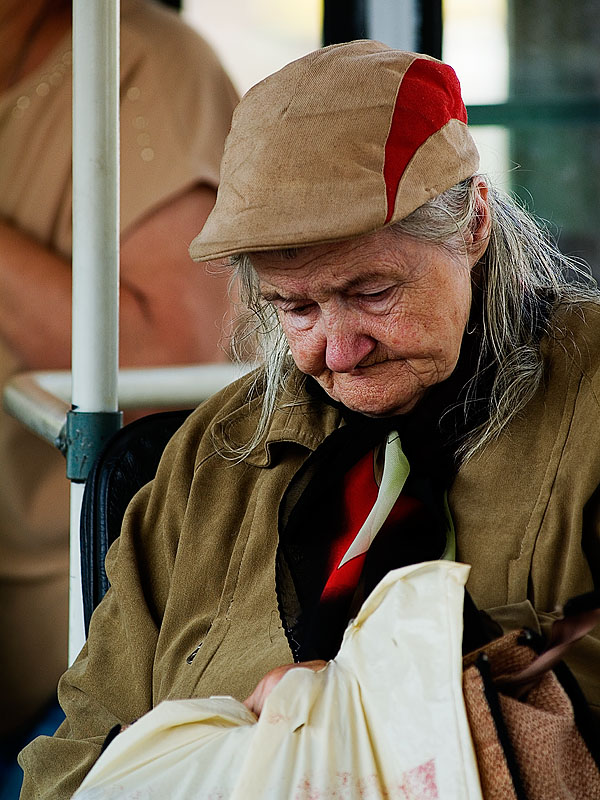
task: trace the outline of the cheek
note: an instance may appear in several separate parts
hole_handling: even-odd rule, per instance
[[[469,313],[470,301],[463,293],[459,295],[442,295],[445,299],[432,293],[420,298],[400,315],[391,315],[379,329],[377,337],[381,343],[398,356],[409,359],[432,359],[436,361],[453,361],[457,359]]]
[[[427,310],[424,314],[424,330],[438,337],[441,347],[459,348],[468,321],[471,304],[471,286],[470,275],[462,265],[457,265],[456,270],[445,283],[441,282],[437,293],[431,295],[428,307],[430,316],[429,325],[427,321]]]
[[[295,363],[301,371],[311,374],[321,369],[324,362],[325,353],[325,349],[313,331],[300,331],[289,326],[282,324],[283,331]]]
[[[463,337],[469,318],[472,298],[470,276],[467,276],[460,288],[462,290],[456,294],[456,301],[453,307],[453,313],[449,320],[449,326],[452,333],[454,345],[457,349],[460,349]]]

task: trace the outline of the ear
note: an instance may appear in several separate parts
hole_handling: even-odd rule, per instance
[[[473,267],[482,257],[488,245],[491,228],[491,219],[488,201],[488,186],[482,178],[477,178],[476,187],[475,212],[471,226],[468,244],[468,254],[470,266]]]

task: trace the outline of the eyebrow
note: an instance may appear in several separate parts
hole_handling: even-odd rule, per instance
[[[341,281],[338,285],[333,288],[332,292],[348,293],[357,288],[371,283],[383,280],[387,281],[390,277],[376,271],[372,271],[361,275],[354,278]],[[265,289],[259,288],[260,296],[267,302],[273,302],[278,300],[287,301],[299,301],[307,299],[305,295],[292,292],[283,296],[277,290],[266,288]]]

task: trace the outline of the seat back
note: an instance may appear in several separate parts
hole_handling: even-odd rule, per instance
[[[123,517],[130,500],[139,489],[154,478],[160,459],[166,444],[190,413],[190,409],[151,414],[126,425],[110,438],[90,471],[83,494],[80,529],[82,581],[85,629],[87,635],[92,612],[107,591],[109,585],[104,566],[106,554],[113,541],[119,536]]]

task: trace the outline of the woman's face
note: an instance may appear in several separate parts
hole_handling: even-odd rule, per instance
[[[314,377],[331,398],[358,412],[375,417],[406,413],[414,407],[429,387],[447,378],[456,366],[471,304],[471,269],[485,249],[485,242],[458,252],[401,235],[388,228],[362,237],[337,243],[300,248],[290,259],[279,253],[254,253],[251,259],[259,278],[262,296],[275,306],[295,363],[301,371]]]

